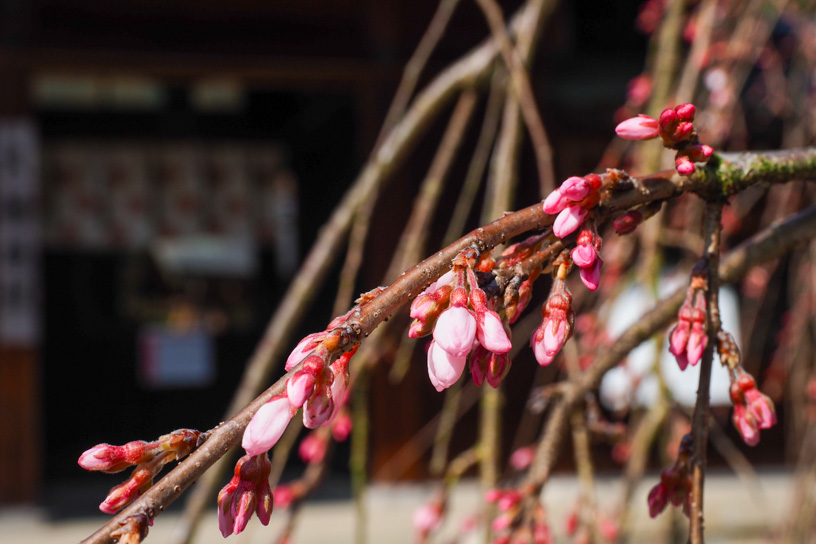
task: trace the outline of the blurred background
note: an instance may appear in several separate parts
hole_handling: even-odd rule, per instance
[[[41,504],[52,517],[91,513],[114,483],[109,476],[83,472],[75,463],[81,452],[96,443],[151,439],[182,426],[206,430],[221,421],[233,391],[265,325],[324,222],[370,154],[401,74],[438,4],[433,1],[366,0],[182,1],[7,0],[0,5],[0,442],[0,504]],[[553,148],[558,179],[620,162],[621,151],[608,147],[618,111],[632,96],[632,79],[642,73],[650,42],[649,3],[578,0],[558,3],[542,30],[531,78]],[[797,52],[813,50],[808,6],[788,17],[773,17],[765,55],[748,63],[740,130],[718,134],[716,118],[708,126],[721,148],[778,147],[789,136],[787,120],[803,117],[786,100],[774,110],[774,88],[763,70],[788,72],[797,61],[804,97],[812,95],[812,59]],[[380,365],[372,375],[370,474],[384,480],[423,478],[428,473],[419,462],[395,469],[388,462],[442,405],[429,385],[420,355],[398,386],[389,379],[387,366]],[[445,125],[439,121],[381,192],[357,286],[363,292],[379,284]],[[489,31],[475,3],[461,2],[420,83],[485,39]],[[311,307],[297,337],[322,329],[330,321],[340,262]],[[794,453],[785,447],[784,424],[769,432],[749,454],[750,461],[777,467]],[[517,207],[540,199],[532,151],[522,145]],[[521,354],[507,380],[507,391],[534,382],[534,358]],[[775,344],[753,345],[757,370],[769,367]],[[756,309],[782,319],[784,289]],[[523,412],[527,395],[506,396],[509,420]],[[455,441],[473,441],[476,416],[464,418]],[[598,468],[616,468],[609,444],[600,444]],[[342,446],[332,465],[339,475],[346,474],[347,452]],[[435,222],[428,253],[441,241],[445,217]],[[504,440],[507,452],[520,442],[511,425]],[[501,1],[508,18],[523,2]],[[727,14],[738,15],[740,2],[722,2]],[[456,160],[453,172],[467,169],[467,156]],[[479,129],[473,128],[464,145],[474,145]],[[710,459],[715,466],[725,464],[715,451]],[[734,241],[749,230],[734,229]]]

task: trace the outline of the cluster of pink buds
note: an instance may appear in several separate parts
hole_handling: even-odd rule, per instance
[[[274,396],[256,412],[245,430],[242,441],[242,445],[249,455],[258,455],[271,449],[278,441],[298,409],[303,408],[303,425],[311,429],[331,425],[346,401],[348,385],[348,365],[358,346],[341,355],[333,364],[327,364],[330,354],[322,343],[315,346],[303,362],[301,369],[293,374],[287,382],[287,393]]]
[[[496,502],[499,513],[491,525],[491,529],[498,534],[491,544],[514,544],[519,543],[550,544],[554,541],[546,518],[546,512],[540,504],[536,504],[529,525],[523,524],[513,529],[514,522],[518,525],[520,510],[519,504],[522,498],[521,494],[514,490],[507,491],[495,490],[489,490],[485,497],[488,502]]]
[[[542,309],[543,322],[533,333],[531,341],[536,359],[540,365],[545,366],[550,364],[572,334],[574,319],[574,314],[572,308],[572,297],[567,288],[564,280],[567,268],[566,264],[556,265],[556,274],[550,294]]]
[[[681,370],[685,370],[690,363],[693,367],[700,361],[708,340],[705,329],[706,313],[706,307],[705,298],[702,290],[706,284],[705,276],[698,272],[694,272],[692,278],[691,284],[685,300],[678,313],[678,322],[669,333],[669,351],[674,355]]]
[[[409,331],[410,337],[417,337],[433,332],[433,339],[428,350],[428,371],[431,382],[438,392],[448,388],[460,378],[470,353],[474,379],[478,385],[486,380],[496,387],[510,366],[507,354],[512,346],[507,326],[497,312],[492,309],[485,293],[479,286],[474,269],[475,259],[468,256],[470,250],[465,250],[454,262],[453,270],[442,277],[416,298],[412,305],[411,315],[415,320]]]
[[[574,264],[579,267],[579,274],[582,281],[587,288],[593,291],[598,288],[600,280],[600,270],[603,262],[599,254],[602,243],[601,237],[593,229],[583,228],[578,236],[577,245],[572,251],[571,256]]]
[[[624,121],[617,125],[616,132],[622,138],[633,140],[646,140],[660,137],[665,148],[678,150],[675,160],[677,172],[683,175],[691,175],[695,170],[695,163],[705,163],[711,158],[713,151],[711,147],[699,144],[697,140],[697,134],[694,129],[693,122],[696,110],[694,104],[686,103],[664,110],[658,120],[642,114]]]
[[[587,217],[590,210],[600,201],[600,189],[602,185],[602,178],[596,174],[589,174],[583,177],[574,176],[567,179],[543,201],[543,212],[552,215],[557,214],[552,229],[554,234],[560,238],[564,238],[579,228]]]
[[[219,529],[225,538],[231,534],[239,534],[245,529],[254,511],[263,525],[268,525],[273,508],[273,497],[268,480],[271,470],[271,464],[265,452],[256,456],[244,456],[237,462],[233,478],[220,492],[218,496],[218,515]]]
[[[86,470],[113,473],[119,472],[130,466],[135,466],[130,478],[120,485],[113,488],[98,508],[105,513],[113,514],[137,498],[153,485],[154,479],[166,463],[183,458],[201,443],[205,437],[198,431],[187,429],[181,429],[162,436],[154,442],[135,441],[119,446],[100,444],[84,452],[77,463]]]
[[[739,367],[732,375],[732,382],[730,388],[730,396],[734,405],[733,422],[746,444],[754,447],[759,441],[759,429],[770,429],[777,421],[774,404],[772,400],[758,390],[754,378]]]
[[[685,515],[690,516],[691,484],[691,476],[692,470],[691,461],[693,453],[693,439],[691,434],[686,434],[681,441],[677,458],[674,464],[661,473],[660,482],[652,488],[648,496],[648,501],[650,516],[654,518],[663,511],[669,502],[675,506],[682,506]]]
[[[441,525],[444,512],[444,505],[440,499],[435,498],[421,506],[414,511],[412,520],[414,529],[420,542],[425,542],[431,532],[436,531]]]

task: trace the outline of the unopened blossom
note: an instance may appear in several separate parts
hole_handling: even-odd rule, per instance
[[[675,159],[675,165],[677,172],[683,175],[690,175],[694,173],[695,169],[695,163],[704,163],[708,161],[713,154],[713,150],[710,146],[698,144],[686,147],[684,150],[679,151]]]
[[[149,462],[161,454],[165,462],[183,458],[197,445],[201,432],[190,429],[180,429],[160,437],[154,442],[132,441],[120,446],[108,444],[99,444],[83,452],[78,461],[79,465],[86,470],[113,473],[119,472],[130,466]]]
[[[410,317],[414,320],[409,329],[409,337],[418,338],[431,333],[439,316],[449,306],[451,292],[453,288],[451,284],[454,278],[454,274],[452,270],[446,273],[414,299],[410,309]]]
[[[287,396],[292,407],[296,408],[300,408],[313,393],[316,380],[316,376],[314,373],[302,370],[295,373],[287,382]]]
[[[476,336],[480,344],[489,351],[498,354],[506,353],[512,349],[512,343],[501,319],[497,313],[487,307],[487,300],[484,291],[476,287],[471,287],[470,298],[471,306],[475,315],[476,327]],[[476,285],[475,276],[470,272],[472,284]]]
[[[342,410],[335,418],[331,426],[332,437],[337,442],[344,442],[348,437],[352,429],[352,420],[347,410]]]
[[[560,238],[567,236],[579,228],[589,214],[589,210],[596,205],[599,199],[599,190],[602,184],[601,177],[593,173],[583,177],[574,176],[567,179],[544,200],[543,205],[544,212],[552,215],[558,214],[553,224],[553,233]]]
[[[637,117],[627,119],[617,125],[615,129],[616,134],[622,138],[632,140],[646,140],[655,138],[659,136],[659,129],[658,120],[640,113]]]
[[[298,498],[296,493],[292,486],[283,484],[276,486],[273,492],[274,506],[279,508],[286,509]]]
[[[427,357],[429,378],[433,386],[440,392],[454,384],[460,377],[464,369],[467,359],[467,355],[455,356],[440,347],[436,341],[432,341],[429,348]]]
[[[579,267],[579,273],[582,281],[587,288],[593,291],[598,288],[600,281],[600,272],[602,261],[600,257],[599,252],[602,242],[601,237],[594,233],[591,229],[585,228],[579,234],[576,247],[572,250],[571,255],[574,264]]]
[[[530,466],[534,458],[535,452],[533,446],[527,446],[515,450],[511,455],[509,459],[509,463],[512,468],[518,471],[523,470]]]
[[[732,418],[735,427],[739,432],[746,444],[754,446],[759,442],[759,430],[769,428],[777,423],[777,419],[774,405],[770,398],[760,392],[756,387],[756,382],[750,374],[740,369],[737,378],[733,380],[730,389],[730,396],[734,406]]]
[[[301,340],[289,355],[285,364],[285,370],[288,371],[295,367],[299,363],[307,357],[318,345],[326,336],[325,330],[324,332],[314,333],[307,336]]]
[[[540,327],[534,331],[531,341],[536,358],[539,364],[543,366],[550,364],[571,335],[573,317],[571,305],[572,298],[569,292],[563,284],[563,280],[556,280],[552,293],[542,308],[543,321]]]
[[[334,412],[335,406],[332,393],[332,385],[334,376],[331,370],[326,368],[318,377],[313,394],[306,402],[303,406],[303,423],[306,428],[313,429],[319,427],[330,420]]]
[[[682,507],[684,513],[688,516],[690,515],[691,487],[691,458],[693,454],[693,440],[691,434],[687,434],[682,439],[675,463],[661,473],[660,482],[651,489],[648,498],[650,516],[654,518],[663,511],[669,502],[675,506]]]
[[[451,306],[440,315],[433,332],[434,341],[437,346],[454,357],[465,357],[470,351],[476,336],[477,323],[472,313],[467,307],[467,293],[463,287],[458,287],[451,293]]]
[[[129,479],[111,490],[104,501],[98,506],[103,513],[114,514],[145,492],[153,485],[153,481],[155,477],[161,470],[164,464],[161,456],[157,456],[150,461],[137,465]]]
[[[669,334],[669,350],[675,357],[681,370],[685,370],[688,365],[696,365],[700,360],[707,342],[707,336],[705,330],[705,299],[701,293],[694,293],[693,289],[678,313],[678,322],[671,330]],[[693,308],[691,304],[690,298],[696,299]]]
[[[231,534],[239,534],[245,529],[253,513],[256,513],[262,524],[267,525],[270,519],[273,507],[273,497],[268,480],[271,469],[271,464],[265,453],[257,456],[243,456],[236,464],[233,478],[220,492],[218,498],[218,515],[219,527],[223,536],[227,537]]]
[[[296,411],[291,405],[286,395],[277,395],[259,408],[244,431],[242,442],[242,446],[250,456],[256,456],[266,452],[276,444],[282,435]]]
[[[321,432],[311,432],[302,440],[299,446],[298,451],[299,456],[304,463],[310,464],[314,464],[322,462],[327,451],[328,445],[327,437]]]

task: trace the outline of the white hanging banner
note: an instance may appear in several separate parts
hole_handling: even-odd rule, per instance
[[[38,136],[34,124],[27,120],[0,119],[0,344],[30,346],[38,343],[41,333],[41,288],[40,265],[41,250],[39,152]]]

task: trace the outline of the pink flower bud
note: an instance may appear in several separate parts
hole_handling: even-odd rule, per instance
[[[435,327],[436,321],[429,321],[417,320],[415,319],[409,327],[408,334],[409,338],[415,339],[420,338],[432,333]]]
[[[573,202],[580,202],[586,198],[592,192],[592,187],[588,180],[582,177],[573,176],[566,179],[558,189],[565,198]]]
[[[625,235],[633,232],[642,221],[643,219],[643,214],[637,210],[628,212],[620,217],[616,218],[613,222],[613,227],[617,235]]]
[[[300,408],[313,393],[315,382],[315,376],[308,372],[301,370],[294,374],[287,382],[287,395],[290,403],[293,408]]]
[[[597,253],[594,247],[590,244],[580,244],[573,249],[571,255],[572,259],[576,266],[583,268],[592,266],[596,258]]]
[[[669,333],[669,352],[676,356],[685,353],[690,333],[691,325],[689,321],[681,319]]]
[[[290,370],[304,359],[315,348],[325,335],[325,332],[311,334],[302,339],[289,355],[285,364],[285,370],[288,371]]]
[[[293,489],[287,485],[278,485],[273,492],[273,501],[275,506],[280,508],[287,509],[292,503],[297,498]]]
[[[491,525],[492,530],[495,532],[500,532],[508,528],[512,523],[513,517],[506,514],[501,514],[495,518]]]
[[[477,338],[480,344],[490,351],[499,354],[506,353],[512,349],[512,343],[505,329],[501,319],[495,311],[489,310],[476,313]]]
[[[436,341],[432,341],[428,353],[428,369],[429,377],[433,386],[440,392],[449,387],[458,380],[462,373],[467,359],[467,355],[455,356],[440,347]]]
[[[549,365],[566,342],[566,322],[562,319],[555,326],[557,330],[553,331],[553,321],[545,319],[540,327],[533,334],[532,340],[535,357],[541,366]]]
[[[311,432],[302,441],[298,449],[298,454],[303,462],[309,464],[314,464],[322,462],[325,457],[328,444],[326,439],[317,432]]]
[[[690,103],[684,103],[686,104],[678,105],[675,110],[677,117],[680,121],[691,122],[694,120],[696,109],[694,105]]]
[[[579,271],[579,276],[583,283],[589,290],[594,291],[598,288],[600,281],[600,270],[603,261],[598,256],[590,267],[581,267]]]
[[[217,498],[218,510],[218,517],[219,529],[223,537],[225,538],[232,534],[235,523],[235,518],[232,512],[232,503],[234,495],[238,485],[237,477],[232,479],[219,493]]]
[[[756,446],[759,442],[759,430],[755,421],[748,409],[744,404],[736,404],[734,408],[732,419],[735,427],[742,437],[745,443],[751,446]]]
[[[480,386],[485,382],[487,374],[487,370],[491,353],[479,344],[471,353],[470,358],[470,363],[472,378],[476,386]]]
[[[707,343],[707,337],[702,322],[694,321],[692,324],[689,338],[686,350],[686,354],[689,363],[693,366],[697,364],[701,360],[703,352]]]
[[[659,130],[658,121],[646,115],[639,115],[636,117],[627,119],[616,126],[615,131],[618,136],[625,139],[634,140],[645,140],[655,138],[659,135]]]
[[[683,155],[684,156],[678,156],[675,162],[676,166],[676,170],[679,174],[687,176],[693,174],[695,170],[694,164],[690,161],[688,157]]]
[[[648,501],[650,517],[655,518],[664,510],[668,502],[668,495],[666,487],[660,482],[652,488],[648,496]]]
[[[468,309],[462,305],[453,305],[441,314],[436,324],[433,334],[436,344],[442,349],[457,358],[464,357],[471,351],[476,334],[476,320]]]
[[[745,391],[745,398],[749,413],[755,419],[758,429],[766,429],[770,428],[777,423],[777,419],[774,405],[770,398],[755,388]]]
[[[677,113],[672,109],[669,108],[664,110],[659,117],[658,123],[660,128],[664,130],[669,129],[675,126],[678,121]]]
[[[286,395],[278,395],[259,408],[244,431],[242,446],[250,456],[256,456],[266,452],[275,445],[282,435],[296,411],[290,404]]]
[[[525,469],[531,465],[533,461],[535,452],[533,446],[526,446],[516,450],[510,455],[509,462],[510,466],[515,470],[520,471]]]
[[[140,452],[135,451],[139,449],[143,451],[148,444],[144,442],[132,442],[124,446],[119,447],[108,444],[100,444],[85,451],[79,458],[78,463],[82,468],[91,471],[101,471],[111,473],[118,472],[133,464],[137,464],[142,461]],[[134,447],[128,449],[132,444]],[[134,445],[139,445],[142,447],[137,447]]]
[[[348,437],[352,429],[352,420],[347,411],[341,411],[333,421],[331,429],[333,438],[337,442],[344,442]]]
[[[491,387],[496,388],[500,385],[502,380],[508,371],[510,366],[510,359],[507,353],[498,354],[496,353],[489,353],[487,368],[486,380]]]
[[[560,189],[556,189],[549,194],[543,203],[543,211],[548,214],[553,215],[558,213],[565,209],[568,203],[568,201],[565,196],[561,193]]]
[[[315,429],[326,423],[330,420],[334,410],[334,402],[330,395],[330,390],[326,390],[320,391],[316,389],[313,395],[308,399],[303,408],[303,423],[306,428]]]
[[[573,205],[567,207],[559,213],[553,225],[553,233],[560,238],[564,238],[579,228],[588,215],[588,210],[578,205]]]
[[[499,510],[504,512],[508,511],[514,507],[521,501],[522,495],[517,491],[511,490],[503,493],[502,496],[497,503],[497,506]]]

